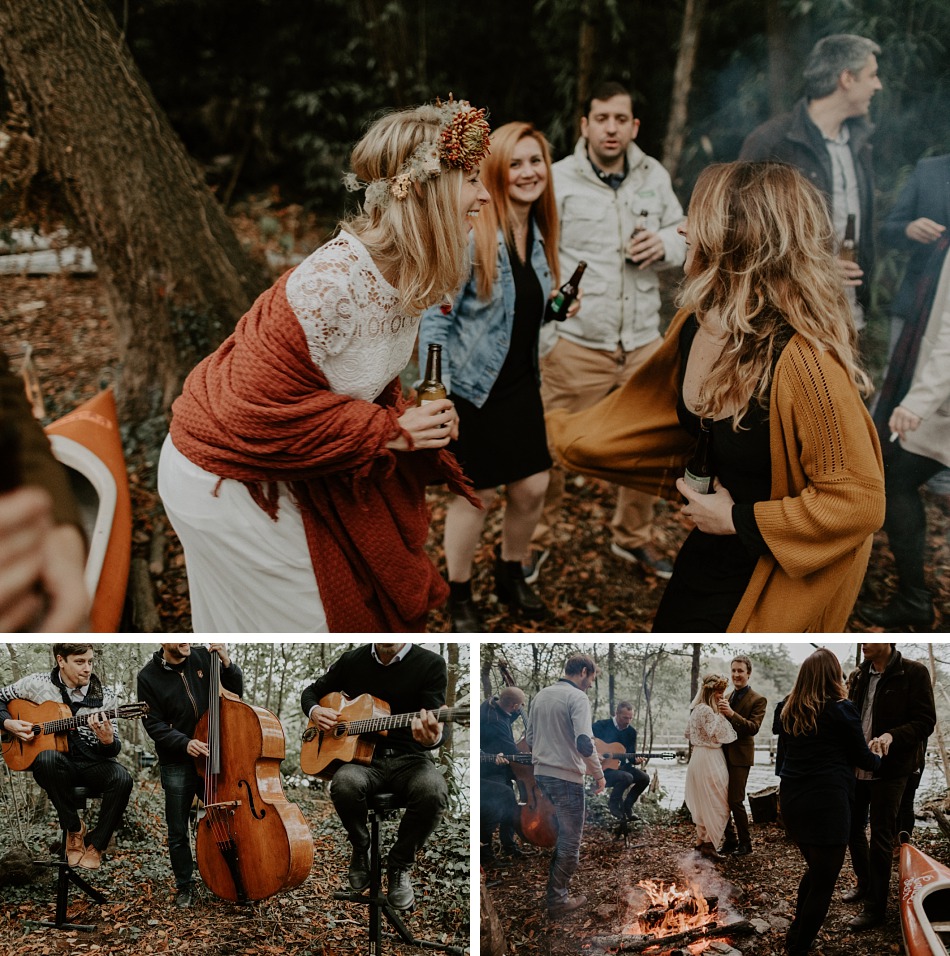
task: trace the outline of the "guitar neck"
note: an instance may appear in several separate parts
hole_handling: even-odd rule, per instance
[[[40,724],[43,734],[51,734],[68,732],[88,724],[89,719],[94,716],[103,717],[109,719],[114,719],[120,716],[118,707],[87,713]]]
[[[377,733],[394,729],[407,728],[411,726],[413,720],[418,716],[418,712],[352,721],[348,725],[347,736]],[[434,712],[437,720],[441,723],[453,722],[457,716],[463,717],[468,712],[454,707],[443,706]]]
[[[505,754],[501,755],[510,763],[523,764],[531,764],[533,759],[531,754],[521,753]],[[482,751],[480,754],[480,763],[494,763],[496,759],[496,755]]]

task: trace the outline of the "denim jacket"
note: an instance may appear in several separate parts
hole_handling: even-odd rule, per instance
[[[478,299],[474,269],[449,311],[443,312],[442,306],[432,306],[422,314],[419,335],[419,356],[420,376],[424,373],[429,342],[443,345],[442,378],[449,393],[466,399],[477,407],[483,406],[495,382],[507,355],[513,327],[515,304],[515,286],[504,234],[499,229],[498,242],[497,276],[488,301]],[[536,224],[532,221],[533,237],[531,263],[540,283],[545,303],[552,287],[552,279],[540,233]],[[534,346],[533,364],[539,379],[537,345]],[[473,237],[468,248],[474,249]]]

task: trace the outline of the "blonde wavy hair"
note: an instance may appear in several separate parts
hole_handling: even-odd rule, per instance
[[[846,699],[848,695],[844,683],[841,665],[835,654],[827,648],[819,648],[802,663],[792,690],[785,701],[780,718],[783,729],[790,735],[797,736],[816,733],[818,716],[828,703]]]
[[[706,167],[698,178],[689,205],[689,239],[693,253],[677,303],[694,312],[701,325],[705,314],[717,312],[728,337],[722,353],[701,387],[697,415],[712,419],[731,412],[737,431],[754,397],[767,410],[774,359],[787,341],[789,327],[809,341],[817,350],[831,352],[844,367],[863,395],[872,393],[871,381],[858,363],[854,326],[835,259],[835,238],[825,199],[795,168],[784,164],[737,162]]]
[[[554,287],[560,285],[557,248],[558,236],[558,214],[553,188],[550,147],[546,139],[532,124],[525,122],[512,122],[499,127],[490,135],[491,153],[484,161],[481,168],[482,182],[493,201],[480,211],[475,227],[475,264],[477,293],[480,299],[488,300],[497,277],[498,231],[500,227],[506,237],[511,238],[514,221],[513,205],[509,193],[509,172],[513,150],[522,139],[530,137],[538,144],[547,172],[547,187],[533,205],[533,213],[544,243],[546,259],[552,274]]]
[[[696,695],[690,705],[691,710],[700,704],[706,704],[715,710],[712,703],[715,692],[723,692],[728,684],[728,679],[721,675],[713,673],[704,676],[702,682]]]
[[[413,316],[441,300],[453,297],[469,273],[468,232],[461,207],[462,183],[478,173],[443,167],[441,173],[422,182],[412,183],[405,197],[382,205],[367,204],[341,225],[364,243],[376,263],[394,284],[403,310]],[[443,122],[443,116],[435,106],[423,106],[389,113],[376,120],[353,149],[350,160],[351,170],[360,181],[369,182],[395,178],[422,143],[438,144]]]

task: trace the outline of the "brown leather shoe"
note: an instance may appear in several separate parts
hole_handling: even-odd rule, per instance
[[[79,867],[92,870],[100,868],[102,859],[101,852],[95,847],[91,845],[85,848],[85,851],[78,863]]]
[[[86,824],[82,822],[80,831],[76,832],[67,832],[66,839],[66,859],[68,864],[74,867],[79,863],[84,854],[86,848],[84,838],[87,831]]]
[[[707,859],[714,861],[721,861],[725,858],[719,853],[711,842],[705,842],[698,845],[696,848],[701,855]]]

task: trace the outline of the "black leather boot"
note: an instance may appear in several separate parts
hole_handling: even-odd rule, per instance
[[[932,594],[927,588],[905,588],[891,599],[888,604],[882,607],[859,605],[858,612],[868,623],[884,628],[913,627],[932,627],[934,620],[934,611]]]
[[[451,632],[456,633],[483,633],[486,629],[476,604],[472,596],[470,581],[462,582],[455,582],[449,581],[450,595],[448,603],[448,610],[451,620]]]
[[[530,585],[526,582],[520,561],[502,561],[501,552],[497,547],[495,565],[495,592],[501,602],[532,620],[542,620],[548,617],[549,612],[547,607]]]

